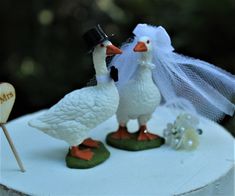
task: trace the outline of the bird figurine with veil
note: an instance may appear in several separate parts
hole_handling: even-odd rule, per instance
[[[121,47],[123,54],[114,57],[108,67],[115,66],[119,71],[119,79],[116,84],[119,92],[120,98],[119,106],[116,114],[119,125],[118,130],[109,134],[106,139],[108,144],[121,149],[130,150],[141,150],[158,147],[164,143],[163,139],[159,136],[150,132],[147,127],[147,123],[151,118],[151,116],[159,105],[165,106],[170,108],[174,111],[184,111],[196,115],[205,117],[215,121],[222,119],[224,115],[233,115],[235,109],[235,105],[230,101],[235,94],[235,76],[211,64],[201,60],[179,54],[175,52],[168,34],[162,26],[155,26],[144,24],[138,24],[133,31],[133,37]],[[139,130],[133,133],[128,131],[127,124],[130,119],[137,119],[139,124]]]

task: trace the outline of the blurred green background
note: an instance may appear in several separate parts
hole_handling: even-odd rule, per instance
[[[43,108],[49,107],[55,103],[67,93],[75,89],[85,86],[89,79],[93,77],[94,73],[91,59],[91,55],[87,53],[85,44],[81,38],[82,34],[89,28],[99,23],[105,30],[107,34],[115,34],[111,41],[117,45],[126,40],[137,23],[145,23],[164,26],[172,39],[172,43],[176,50],[176,52],[201,59],[217,65],[234,74],[235,70],[235,0],[225,0],[221,1],[209,0],[116,0],[58,0],[54,1],[44,0],[0,0],[0,81],[10,82],[15,86],[17,93],[16,103],[13,111],[11,115],[11,119],[24,114],[33,112]],[[228,117],[221,123],[231,130],[235,132],[235,121]]]

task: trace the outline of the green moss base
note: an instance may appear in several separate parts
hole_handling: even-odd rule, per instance
[[[66,163],[67,167],[71,168],[80,169],[86,169],[94,167],[102,163],[109,158],[110,154],[110,153],[101,141],[100,144],[99,148],[91,148],[92,152],[94,152],[94,155],[92,159],[88,161],[77,158],[70,156],[70,149],[66,157]],[[82,146],[79,147],[82,148]]]
[[[106,138],[107,145],[108,144],[116,148],[117,148],[130,151],[138,151],[143,150],[160,147],[160,146],[164,144],[165,142],[164,138],[162,138],[160,137],[154,140],[148,141],[138,141],[137,139],[138,135],[137,131],[136,133],[131,134],[131,138],[129,139],[115,139],[110,136],[114,133],[109,133]]]

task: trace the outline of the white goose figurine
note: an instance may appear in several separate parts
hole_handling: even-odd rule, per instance
[[[123,87],[119,89],[120,100],[118,109],[116,114],[119,125],[119,129],[110,137],[117,139],[126,139],[130,137],[130,135],[127,129],[127,124],[130,119],[138,119],[139,127],[139,134],[137,139],[140,141],[147,140],[152,140],[157,138],[158,136],[147,131],[147,123],[150,119],[152,114],[160,103],[161,99],[160,93],[157,87],[154,83],[152,77],[152,69],[155,67],[152,63],[152,46],[150,38],[145,36],[139,38],[137,45],[134,48],[134,52],[141,52],[138,68],[134,78],[126,83]]]
[[[120,54],[121,50],[115,46],[105,37],[106,39],[96,45],[93,52],[93,61],[96,73],[97,85],[76,90],[68,94],[56,104],[47,111],[41,116],[33,120],[29,121],[29,125],[36,128],[53,137],[59,139],[66,141],[71,147],[71,156],[86,160],[91,160],[94,154],[89,149],[82,150],[77,146],[84,141],[84,143],[93,146],[97,145],[94,140],[85,140],[87,138],[89,130],[95,127],[102,122],[114,115],[117,109],[119,101],[119,97],[117,89],[113,81],[110,77],[106,65],[106,55]]]
[[[235,93],[235,76],[221,69],[216,66],[201,60],[179,54],[174,51],[174,47],[172,46],[170,37],[164,28],[160,26],[154,26],[146,24],[138,24],[133,31],[134,36],[131,42],[126,43],[122,46],[123,54],[117,56],[111,61],[110,65],[115,65],[119,71],[119,80],[117,84],[120,95],[120,104],[117,113],[117,117],[120,125],[119,130],[112,136],[115,138],[124,138],[129,137],[126,127],[127,121],[132,118],[138,118],[141,131],[145,128],[144,124],[149,118],[156,105],[160,103],[159,90],[162,97],[161,105],[172,109],[172,114],[182,110],[190,114],[202,116],[216,121],[223,118],[225,114],[232,116],[235,110],[235,105],[231,100]],[[142,72],[144,66],[150,68],[152,62],[155,66],[151,75],[150,70]],[[134,50],[144,52],[136,53],[132,51],[138,41],[143,42],[138,44]],[[141,133],[139,139],[148,137]],[[141,63],[137,62],[141,57]],[[155,105],[151,100],[155,99]],[[156,86],[153,86],[153,81]]]

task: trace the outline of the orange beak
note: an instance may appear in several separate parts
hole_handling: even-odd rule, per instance
[[[133,50],[136,52],[146,52],[147,50],[147,48],[144,42],[138,42],[134,48]]]
[[[113,45],[109,45],[105,48],[107,48],[106,51],[106,53],[108,56],[116,54],[121,54],[122,52],[120,49]]]

